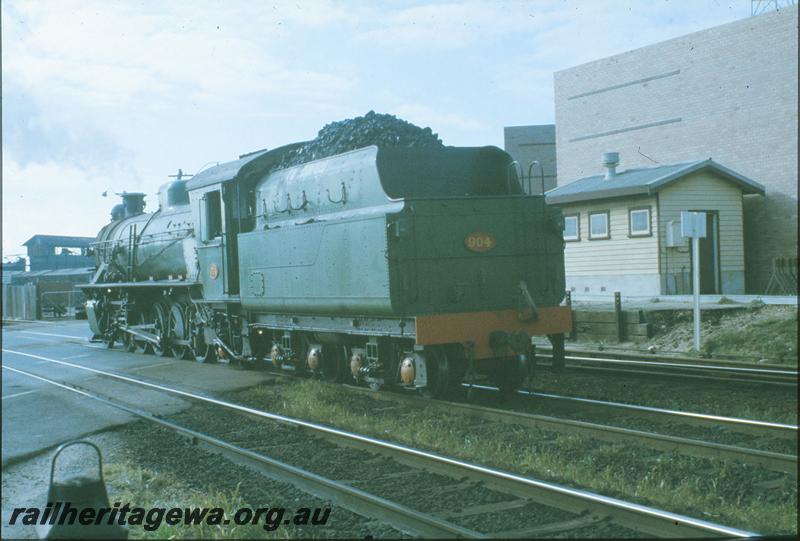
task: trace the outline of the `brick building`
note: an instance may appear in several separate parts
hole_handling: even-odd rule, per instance
[[[746,291],[763,292],[769,282],[774,258],[797,256],[798,109],[798,11],[796,6],[780,11],[741,20],[599,60],[555,73],[557,173],[559,186],[596,173],[598,156],[607,150],[620,152],[624,167],[646,167],[711,158],[766,186],[766,197],[746,196],[744,200]]]
[[[557,170],[556,159],[555,126],[551,124],[504,127],[504,149],[518,162],[523,175],[527,178],[529,171],[533,181],[531,186],[533,192],[542,193],[541,185],[543,177],[544,191],[555,188],[557,184],[556,174]],[[538,161],[541,165],[541,170],[537,165],[531,166],[534,161]]]

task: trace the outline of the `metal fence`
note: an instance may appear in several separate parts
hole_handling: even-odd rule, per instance
[[[52,317],[75,316],[77,309],[82,305],[84,298],[83,291],[76,289],[71,290],[53,291],[45,291],[40,294],[39,298],[41,315],[44,317]]]
[[[40,317],[36,286],[32,284],[18,285],[2,284],[2,319],[11,319],[34,320]]]

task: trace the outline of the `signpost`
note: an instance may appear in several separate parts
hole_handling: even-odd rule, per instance
[[[694,344],[695,350],[699,352],[701,347],[700,326],[700,302],[699,239],[706,237],[706,212],[697,212],[681,211],[681,233],[683,237],[692,238],[693,264],[693,286],[694,308],[693,320],[694,324]]]

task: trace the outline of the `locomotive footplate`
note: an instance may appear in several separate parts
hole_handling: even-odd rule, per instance
[[[122,282],[96,283],[82,284],[76,284],[75,288],[82,289],[104,289],[137,288],[147,287],[156,288],[185,287],[199,285],[199,282],[184,280],[171,279],[173,280],[149,280]]]

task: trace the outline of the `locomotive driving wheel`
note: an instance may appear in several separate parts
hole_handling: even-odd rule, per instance
[[[181,359],[189,359],[193,357],[192,347],[188,345],[175,343],[177,341],[187,341],[190,337],[190,328],[191,323],[187,317],[188,304],[182,301],[171,303],[169,317],[169,335],[172,349],[175,357]]]
[[[140,338],[130,333],[126,333],[125,344],[126,342],[126,349],[131,352],[142,353],[153,353],[152,345],[147,341]],[[131,318],[135,325],[146,325],[149,321],[146,311],[137,311],[133,317]]]
[[[169,313],[168,306],[163,302],[158,302],[153,305],[152,311],[153,323],[154,327],[153,332],[159,339],[158,345],[154,345],[154,352],[159,356],[165,357],[171,355],[171,349],[168,344],[170,328],[169,323]]]
[[[193,303],[189,303],[186,309],[185,317],[188,324],[188,338],[190,342],[190,351],[196,361],[201,363],[214,362],[214,348],[206,342],[203,328],[204,324],[198,312],[197,306]]]

